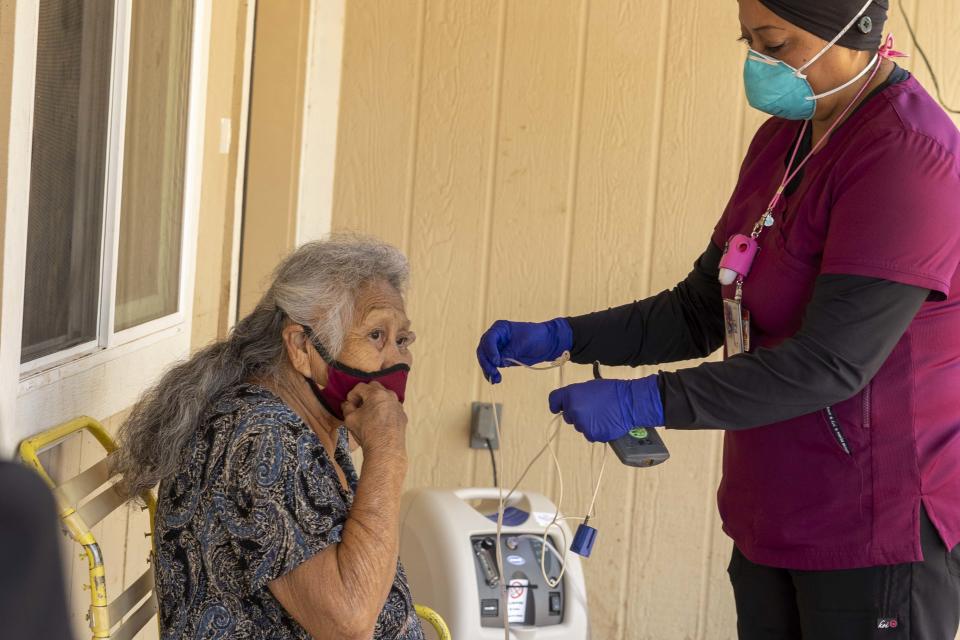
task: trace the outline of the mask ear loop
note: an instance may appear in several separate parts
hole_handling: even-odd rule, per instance
[[[314,333],[312,328],[305,324],[299,324],[302,330],[308,344],[312,345],[328,368],[330,368],[332,359],[320,340]],[[320,386],[319,382],[308,376],[303,376],[311,387],[313,387],[318,399],[327,411],[336,417],[336,414],[316,392],[317,389],[324,389]]]
[[[817,95],[804,97],[806,101],[815,101],[838,93],[851,86],[864,77],[874,66],[880,59],[880,55],[878,54],[873,57],[868,65],[852,79],[842,85],[831,90]]]
[[[869,8],[874,0],[868,0],[861,9],[846,26],[830,41],[810,60],[796,71],[796,75],[801,78],[806,79],[804,72],[807,69],[817,61],[853,28],[857,22]]]
[[[326,364],[331,365],[335,360],[320,340],[311,327],[305,324],[300,324],[301,327],[309,343],[310,342]]]

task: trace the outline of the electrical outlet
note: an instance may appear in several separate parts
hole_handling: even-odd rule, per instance
[[[476,449],[488,449],[487,441],[489,440],[491,449],[498,449],[499,445],[493,411],[492,403],[482,402],[472,402],[470,441],[470,447]],[[503,405],[500,403],[496,403],[497,418],[502,426]]]

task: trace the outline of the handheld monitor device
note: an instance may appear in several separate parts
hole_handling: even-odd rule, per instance
[[[624,465],[636,467],[650,467],[664,462],[670,458],[669,452],[663,441],[655,429],[651,428],[634,428],[626,435],[609,443],[614,452]],[[593,362],[593,369],[594,379],[601,379],[599,367],[599,362]]]

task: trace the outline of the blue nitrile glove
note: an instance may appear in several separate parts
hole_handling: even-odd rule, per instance
[[[486,379],[495,385],[502,380],[498,368],[515,365],[506,359],[512,359],[527,365],[532,365],[555,360],[573,347],[573,330],[565,318],[558,318],[550,321],[541,323],[515,322],[501,320],[494,322],[481,338],[477,350],[477,358]]]
[[[632,429],[640,427],[649,428],[664,426],[664,415],[662,401],[657,382],[657,375],[652,375],[641,379],[631,380],[598,379],[561,388],[549,393],[549,410],[555,414],[562,412],[564,421],[571,424],[591,442],[608,442],[616,440],[625,435]]]

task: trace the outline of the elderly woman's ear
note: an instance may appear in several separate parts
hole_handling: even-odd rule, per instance
[[[312,346],[304,328],[296,323],[290,322],[282,329],[282,338],[287,358],[291,366],[300,374],[308,378],[314,379],[321,386],[325,384],[326,365],[316,353]]]

